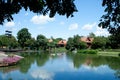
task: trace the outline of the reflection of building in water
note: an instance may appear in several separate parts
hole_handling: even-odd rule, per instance
[[[92,59],[91,58],[87,58],[85,61],[85,65],[91,65],[92,63]]]

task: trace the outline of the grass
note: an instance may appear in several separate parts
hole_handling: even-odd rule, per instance
[[[87,50],[78,50],[78,53],[89,54],[97,54],[97,50],[89,50],[85,49]]]
[[[118,56],[120,53],[120,52],[110,51],[100,51],[99,50],[98,55],[107,56],[114,56],[118,57]]]
[[[58,47],[60,48],[56,48],[55,51],[57,53],[64,52],[68,51],[64,48],[66,47]]]
[[[47,52],[54,53],[59,53],[66,52],[68,51],[64,48],[66,47],[61,47],[57,48],[54,48],[50,51]]]
[[[78,53],[89,54],[96,54],[102,56],[108,56],[119,57],[120,55],[120,49],[115,50],[109,49],[111,50],[108,49],[103,51],[101,50],[89,50],[85,49],[87,50],[78,50]]]

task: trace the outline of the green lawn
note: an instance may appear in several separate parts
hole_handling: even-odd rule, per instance
[[[100,51],[99,50],[98,55],[107,56],[114,56],[118,57],[118,56],[120,53],[120,52],[108,51]]]

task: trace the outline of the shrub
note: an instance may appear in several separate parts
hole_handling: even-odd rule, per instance
[[[97,54],[97,50],[78,50],[78,53],[91,54]]]
[[[120,56],[120,53],[117,55]]]

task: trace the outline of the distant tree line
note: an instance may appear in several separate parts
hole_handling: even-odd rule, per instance
[[[18,50],[18,48],[22,49],[26,50],[24,49],[37,50],[41,50],[39,49],[44,50],[51,49],[59,46],[57,46],[58,41],[63,40],[62,38],[58,38],[54,39],[52,36],[51,39],[53,41],[49,42],[49,39],[44,36],[45,35],[39,34],[36,38],[36,39],[31,37],[31,33],[29,32],[27,28],[22,28],[24,29],[19,30],[17,34],[17,38],[16,38],[13,36],[8,37],[7,35],[0,35],[0,48],[6,48],[13,49],[17,48]]]
[[[13,49],[17,48],[18,50],[18,48],[23,49],[38,50],[50,50],[59,46],[57,46],[58,41],[63,40],[62,38],[58,38],[54,39],[52,36],[51,39],[52,41],[49,42],[49,39],[44,36],[45,35],[39,34],[36,38],[36,39],[31,37],[31,33],[29,32],[27,28],[22,28],[24,29],[19,30],[17,34],[17,39],[13,36],[9,37],[5,35],[0,35],[0,48],[6,48]],[[91,33],[90,33],[88,37],[91,37],[95,39],[93,40],[91,48],[94,49],[115,49],[120,48],[120,40],[119,40],[120,38],[117,36],[111,35],[107,37],[101,36],[96,36],[95,34]],[[69,37],[67,43],[67,45],[65,47],[67,50],[72,51],[76,49],[78,50],[81,49],[87,49],[87,44],[85,42],[81,41],[80,42],[80,38],[83,36],[75,35],[73,37]]]
[[[120,48],[120,39],[119,41],[120,38],[118,36],[114,36],[113,34],[107,37],[101,36],[96,36],[94,33],[90,33],[88,37],[90,37],[94,38],[93,43],[92,41],[91,49],[116,49]],[[68,43],[67,41],[66,49],[71,51],[77,49],[77,50],[82,49],[87,49],[88,48],[85,42],[81,41],[80,42],[80,38],[83,36],[75,35],[74,35],[73,39],[72,37],[68,38]]]

